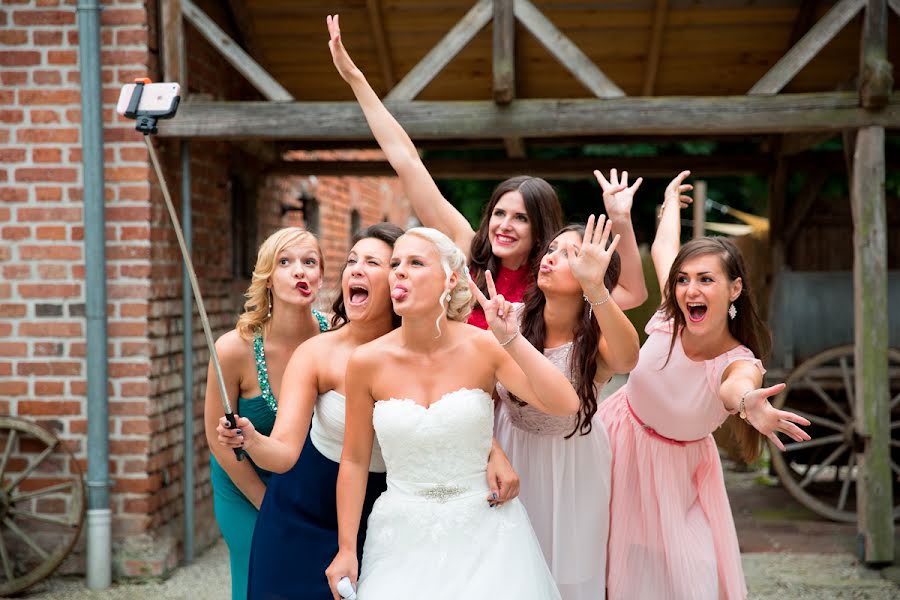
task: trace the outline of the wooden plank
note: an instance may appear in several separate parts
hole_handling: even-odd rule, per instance
[[[515,28],[516,24],[513,8],[514,0],[493,0],[493,98],[499,104],[507,104],[515,98],[515,73],[516,69],[515,52]]]
[[[900,0],[888,0],[888,4],[891,9],[899,16],[900,16]]]
[[[891,421],[887,350],[888,346],[888,320],[885,182],[885,133],[882,127],[867,127],[859,129],[857,136],[850,192],[854,231],[854,264],[855,395],[857,399],[856,430],[863,440],[864,452],[860,455],[861,479],[857,486],[858,525],[864,541],[864,560],[871,564],[887,564],[894,560],[893,479],[890,464]]]
[[[813,94],[787,94],[772,96],[679,97],[564,100],[520,100],[501,108],[491,101],[392,103],[389,108],[413,139],[478,139],[511,137],[553,137],[607,135],[704,135],[838,131],[872,125],[900,128],[900,102],[892,102],[882,111],[868,111],[859,107],[856,92],[830,92]],[[371,132],[356,102],[315,102],[293,103],[255,102],[188,102],[180,107],[177,118],[160,125],[160,135],[166,137],[196,137],[222,139],[288,139],[371,140]]]
[[[611,80],[564,34],[551,22],[528,0],[515,0],[515,15],[519,20],[543,45],[555,57],[584,85],[596,96],[600,98],[618,98],[626,94]]]
[[[885,0],[867,0],[866,9],[864,14],[860,53],[860,74],[859,89],[861,105],[867,108],[879,108],[887,104],[890,98],[893,85],[893,71],[892,66],[888,59],[887,36],[887,8]]]
[[[767,95],[776,94],[807,64],[815,57],[818,53],[862,8],[867,0],[840,0],[793,47],[749,90],[748,95]]]
[[[527,156],[524,140],[520,137],[508,137],[503,140],[507,155],[510,158],[517,159],[521,159]]]
[[[211,19],[190,0],[181,0],[183,15],[219,53],[261,93],[271,101],[284,102],[293,100],[292,96],[236,43]]]
[[[371,34],[375,45],[376,53],[382,77],[385,94],[392,89],[396,81],[392,65],[391,50],[386,36],[381,14],[380,0],[367,0],[367,9],[368,17],[371,29]]]
[[[491,0],[479,0],[455,26],[447,34],[392,90],[387,96],[385,100],[398,101],[409,101],[416,97],[443,68],[489,21],[493,13]]]
[[[668,11],[668,0],[656,0],[654,15],[653,27],[651,32],[650,45],[642,89],[642,96],[652,96],[654,92],[655,84],[659,66],[663,35]]]
[[[160,4],[162,27],[162,42],[163,76],[165,82],[178,82],[181,86],[182,97],[186,96],[188,88],[183,24],[182,17],[181,0],[163,0]]]

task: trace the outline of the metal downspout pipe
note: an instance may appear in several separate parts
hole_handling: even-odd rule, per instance
[[[183,411],[184,415],[183,464],[184,535],[183,546],[185,564],[191,564],[194,558],[194,447],[193,356],[193,293],[188,269],[183,268]],[[189,141],[183,140],[180,145],[182,184],[181,197],[182,201],[181,222],[186,245],[189,253],[192,247],[191,152]]]
[[[107,589],[111,582],[111,520],[108,457],[108,395],[106,263],[105,254],[104,173],[101,67],[100,62],[100,6],[98,0],[77,0],[82,115],[81,126],[83,181],[83,200],[85,279],[85,301],[87,357],[87,456],[88,462],[87,487],[87,551],[86,582],[89,589]]]

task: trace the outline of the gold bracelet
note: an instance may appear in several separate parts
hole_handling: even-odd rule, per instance
[[[611,294],[608,289],[604,288],[607,292],[606,297],[601,300],[594,302],[590,301],[590,300],[586,294],[583,294],[583,298],[589,305],[589,320],[592,316],[593,306],[599,306],[604,304],[610,300]]]

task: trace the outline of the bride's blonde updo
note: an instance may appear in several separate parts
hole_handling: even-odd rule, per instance
[[[241,336],[246,339],[252,339],[255,332],[266,324],[271,318],[270,303],[271,299],[267,284],[274,271],[278,255],[287,247],[306,242],[314,246],[319,258],[320,274],[324,273],[324,262],[321,249],[317,239],[311,232],[299,227],[285,227],[272,234],[263,242],[258,251],[257,258],[250,285],[244,295],[247,299],[244,305],[244,312],[240,315],[237,328]]]
[[[466,322],[473,308],[474,298],[469,287],[469,278],[466,259],[464,254],[453,242],[448,236],[435,229],[423,227],[417,227],[408,230],[405,235],[413,235],[431,242],[437,249],[446,276],[445,283],[445,288],[440,297],[439,304],[446,310],[447,318],[455,321]],[[451,276],[454,271],[458,277],[456,284],[451,290],[449,284]],[[447,297],[449,292],[449,301]]]

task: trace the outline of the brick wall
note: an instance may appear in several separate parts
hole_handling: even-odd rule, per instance
[[[41,423],[56,433],[86,470],[86,390],[84,320],[84,266],[77,27],[73,0],[6,0],[0,10],[0,412]],[[154,0],[106,2],[102,15],[102,57],[109,338],[110,467],[116,576],[165,575],[179,558],[183,486],[182,315],[180,255],[143,142],[131,123],[113,113],[120,86],[142,75],[158,78],[157,12]],[[348,246],[351,210],[358,209],[361,227],[388,217],[404,226],[410,210],[395,180],[379,178],[265,178],[258,153],[233,144],[207,141],[191,143],[194,260],[215,336],[234,326],[258,242],[280,226],[303,223],[303,210],[282,211],[282,206],[302,208],[301,196],[318,198],[329,285],[334,285]],[[201,548],[218,536],[213,521],[208,459],[202,419],[207,353],[198,318],[194,319],[194,395],[196,540]],[[258,98],[257,94],[187,25],[189,93],[229,99]],[[180,193],[180,146],[172,141],[156,142],[176,204]],[[221,2],[204,1],[198,4],[221,24],[231,23]],[[64,568],[76,571],[82,568],[83,541]],[[255,216],[253,230],[239,229],[241,210]],[[65,473],[73,467],[65,461],[53,461],[53,468]],[[330,305],[331,296],[323,293],[322,306]]]

